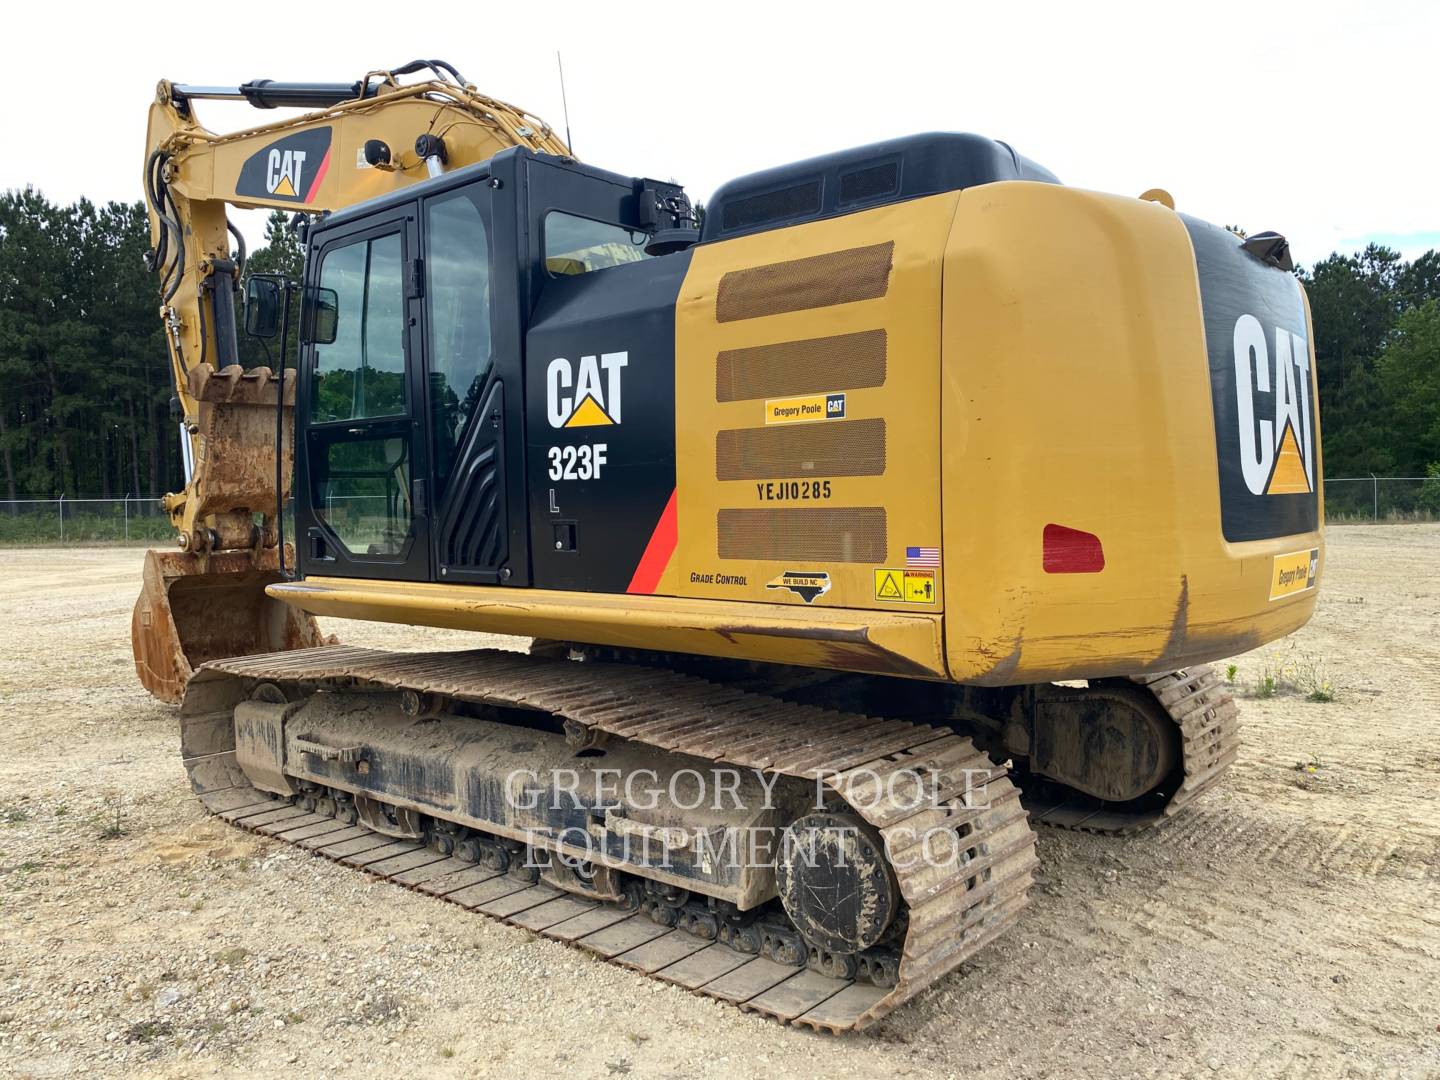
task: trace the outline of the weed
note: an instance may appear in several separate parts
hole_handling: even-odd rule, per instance
[[[288,1026],[295,1025],[303,1023],[305,1019],[303,1015],[293,1011],[285,1014],[282,1018],[283,1023]]]
[[[23,807],[13,806],[0,810],[0,823],[8,826],[21,824],[30,819],[30,812]]]
[[[103,840],[117,839],[127,834],[128,830],[124,822],[123,797],[120,793],[111,792],[106,794],[104,808],[92,817],[92,821],[98,828],[98,837]]]
[[[247,948],[237,946],[222,950],[214,954],[213,958],[216,962],[229,967],[241,965],[249,954]]]
[[[455,1057],[455,1051],[452,1047],[444,1046],[439,1051],[441,1057],[448,1059]]]
[[[1281,654],[1272,653],[1261,658],[1260,670],[1252,691],[1253,697],[1269,698],[1281,693],[1296,693],[1313,702],[1326,702],[1335,700],[1335,691],[1324,663],[1319,657],[1298,651],[1293,643]]]
[[[125,1037],[127,1042],[151,1043],[158,1038],[165,1037],[173,1034],[173,1026],[169,1021],[151,1020],[137,1022],[130,1026],[126,1031]]]
[[[1238,671],[1238,665],[1231,663],[1226,666],[1226,681],[1231,684],[1235,682]]]
[[[1311,754],[1309,761],[1297,762],[1294,766],[1294,771],[1309,774],[1316,774],[1324,765],[1317,755]]]
[[[60,804],[55,807],[54,813],[56,817],[65,817],[68,813],[68,806],[65,804]]]

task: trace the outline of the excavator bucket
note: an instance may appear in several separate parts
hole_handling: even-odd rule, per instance
[[[179,703],[190,674],[206,661],[312,647],[335,642],[322,636],[313,617],[265,595],[266,586],[282,580],[278,547],[257,547],[256,511],[269,513],[275,505],[277,379],[267,367],[245,370],[233,364],[217,372],[203,364],[188,371],[185,388],[195,404],[195,463],[185,503],[187,522],[181,536],[194,544],[205,530],[209,552],[148,550],[141,593],[132,616],[132,642],[137,673],[143,685],[160,700]],[[289,477],[292,453],[294,380],[285,384],[282,473]]]
[[[204,563],[199,555],[177,551],[149,550],[146,556],[141,593],[132,615],[132,643],[137,674],[147,690],[163,701],[178,703],[191,673],[206,661],[334,644],[335,638],[322,635],[313,617],[265,594],[266,585],[282,580],[275,548],[256,556],[249,552],[212,553]]]

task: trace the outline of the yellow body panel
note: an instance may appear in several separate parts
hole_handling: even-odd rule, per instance
[[[945,677],[940,617],[926,614],[858,612],[811,606],[802,611],[779,605],[643,596],[311,577],[304,582],[270,585],[268,594],[312,614],[591,643],[627,648],[667,651],[933,679]]]
[[[947,655],[952,678],[998,684],[1163,670],[1231,655],[1295,630],[1309,620],[1316,591],[1270,601],[1273,560],[1298,548],[1323,550],[1320,531],[1234,545],[1222,538],[1213,411],[1195,260],[1186,228],[1176,213],[1158,204],[1050,185],[1001,182],[963,193],[945,256],[943,436]],[[1105,547],[1102,573],[1048,574],[1042,570],[1042,532],[1051,523],[1094,533]]]
[[[959,194],[952,192],[696,248],[677,306],[676,436],[678,544],[659,591],[679,596],[932,614],[942,610],[943,585],[936,571],[929,601],[876,600],[875,566],[904,568],[906,545],[940,545],[939,407],[942,255]],[[716,433],[809,422],[785,417],[830,391],[844,392],[845,424],[876,418],[884,420],[883,473],[840,477],[807,470],[805,461],[765,479],[718,479]],[[811,508],[884,508],[885,552],[879,560],[822,562],[788,557],[754,560],[722,559],[717,542],[717,512],[723,509]],[[838,364],[833,383],[819,382],[806,394],[717,400],[716,357],[723,351],[816,340],[877,330],[885,332],[884,383],[849,389]],[[716,297],[727,274],[893,243],[883,294],[870,299],[718,321]],[[761,500],[756,485],[828,480],[828,496],[799,502]],[[832,588],[810,605],[795,591],[772,585],[787,573],[828,573]]]

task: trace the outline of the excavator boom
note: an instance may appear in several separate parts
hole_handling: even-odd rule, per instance
[[[240,369],[236,320],[246,255],[243,237],[228,219],[228,207],[283,209],[310,216],[343,208],[488,157],[513,145],[568,157],[568,147],[546,123],[516,107],[483,95],[443,61],[416,61],[393,70],[371,72],[351,83],[253,81],[236,87],[184,85],[162,80],[150,109],[144,179],[151,230],[151,263],[161,280],[161,304],[179,419],[187,486],[161,500],[177,533],[178,551],[149,551],[131,629],[137,673],[148,690],[166,701],[177,701],[192,670],[206,660],[324,644],[312,616],[266,597],[264,588],[281,580],[294,555],[281,550],[279,519],[292,471],[294,387],[278,368]],[[196,117],[195,102],[205,100],[246,101],[258,109],[305,108],[307,113],[224,135],[207,130]],[[425,72],[422,82],[402,84],[399,77]]]

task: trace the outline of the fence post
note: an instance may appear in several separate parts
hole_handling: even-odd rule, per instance
[[[124,505],[123,509],[124,515],[124,538],[127,543],[129,538],[128,531],[128,493],[125,494],[124,501]]]
[[[1372,491],[1373,501],[1372,520],[1378,522],[1378,479],[1373,472],[1369,474],[1372,480]]]
[[[59,515],[60,543],[64,541],[64,532],[63,509],[64,497],[63,491],[58,501]]]

